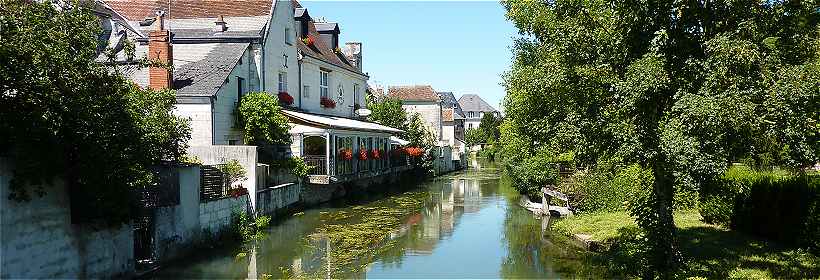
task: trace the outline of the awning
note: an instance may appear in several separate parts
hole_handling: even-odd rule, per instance
[[[282,113],[293,121],[307,125],[323,128],[348,130],[369,131],[387,133],[400,133],[404,131],[398,129],[382,125],[375,123],[340,117],[334,116],[313,114],[286,110],[282,110]]]
[[[397,144],[403,146],[409,144],[410,142],[399,138],[394,136],[391,136],[390,138],[391,144]]]

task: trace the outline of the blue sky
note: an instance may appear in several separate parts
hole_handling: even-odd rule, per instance
[[[341,32],[340,42],[359,41],[363,43],[363,55],[364,71],[370,74],[370,83],[385,86],[393,85],[430,84],[438,91],[453,91],[457,97],[465,93],[476,93],[498,109],[504,94],[500,74],[509,68],[511,56],[509,47],[516,32],[514,26],[504,18],[504,8],[497,2],[491,1],[459,2],[423,1],[300,1],[314,18],[324,17],[328,21],[340,23]]]

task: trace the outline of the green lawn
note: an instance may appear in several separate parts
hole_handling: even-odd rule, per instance
[[[675,221],[678,228],[678,241],[683,257],[683,264],[676,278],[705,277],[710,279],[747,278],[820,278],[820,258],[801,249],[784,247],[772,242],[702,222],[699,213],[693,210],[675,212]],[[580,215],[560,220],[553,225],[554,230],[566,235],[579,234],[588,234],[595,240],[612,245],[609,250],[594,254],[589,260],[596,265],[602,265],[611,269],[613,275],[638,277],[641,268],[646,267],[642,257],[642,252],[644,247],[643,238],[634,221],[624,212],[607,212]]]

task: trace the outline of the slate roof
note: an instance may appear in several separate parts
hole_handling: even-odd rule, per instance
[[[174,44],[174,64],[175,70],[173,74],[174,82],[174,87],[177,91],[177,96],[211,96],[215,95],[233,69],[249,45],[249,43],[212,43],[208,44]]]
[[[490,105],[479,96],[475,94],[464,94],[459,98],[458,102],[460,105],[462,110],[470,112],[470,111],[479,112],[493,112],[498,111]]]
[[[331,42],[325,42],[318,32],[314,22],[310,21],[308,24],[308,35],[314,39],[314,44],[310,46],[306,45],[301,39],[296,40],[296,45],[299,51],[300,51],[305,55],[328,63],[358,74],[365,75],[364,73],[359,70],[341,53],[336,53],[331,47]]]
[[[337,23],[331,22],[315,22],[314,24],[318,32],[336,31],[339,28]]]
[[[452,92],[437,92],[442,101],[442,108],[452,108],[454,112],[453,119],[464,119],[465,117],[462,109],[458,101]]]
[[[139,21],[149,17],[154,17],[157,11],[165,11],[168,19],[209,18],[215,18],[220,15],[227,17],[250,16],[266,16],[270,14],[274,0],[165,0],[105,0],[106,3],[130,20]]]
[[[439,102],[440,98],[433,88],[429,85],[414,85],[410,86],[390,86],[388,90],[389,96],[405,101],[424,101]]]

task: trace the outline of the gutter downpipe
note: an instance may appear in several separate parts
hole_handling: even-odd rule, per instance
[[[302,101],[303,97],[302,90],[303,86],[302,85],[302,59],[300,59],[299,51],[297,49],[297,66],[298,64],[297,87],[298,87],[297,92],[299,95],[299,105],[298,107],[301,111],[302,107]]]

